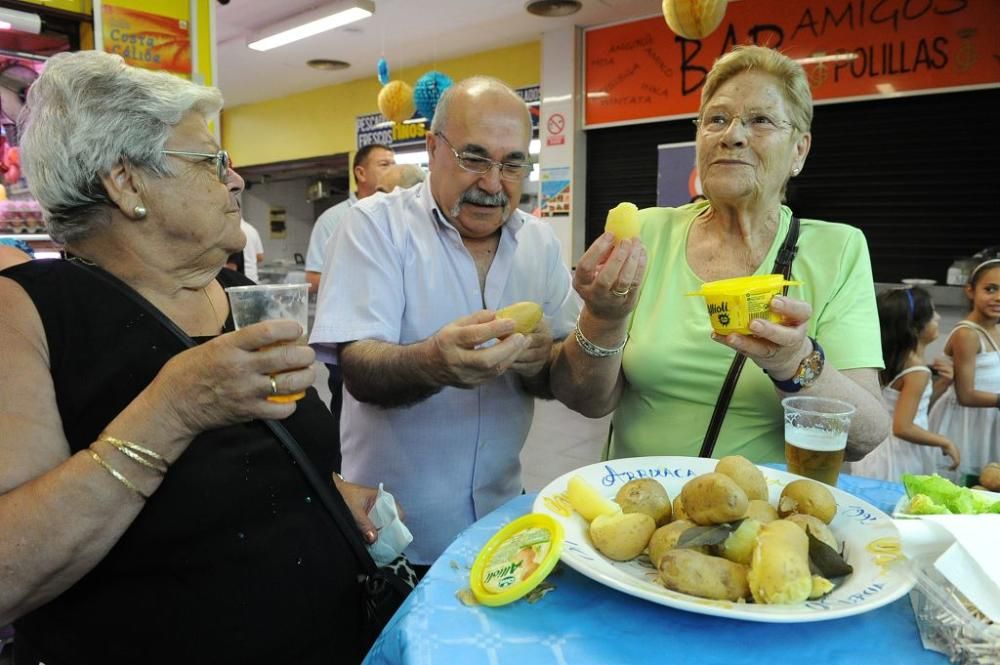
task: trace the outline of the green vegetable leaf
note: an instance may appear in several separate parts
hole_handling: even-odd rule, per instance
[[[828,579],[849,575],[853,570],[852,566],[848,563],[839,552],[817,538],[807,529],[806,534],[809,541],[809,552],[810,568],[818,570],[820,575]]]
[[[975,494],[971,489],[959,486],[936,474],[930,475],[921,475],[903,474],[902,479],[907,494],[911,499],[910,514],[977,514],[987,512],[994,512],[993,502],[988,501]],[[922,494],[924,498],[918,500]]]
[[[737,522],[707,526],[698,526],[692,527],[684,531],[677,540],[676,548],[692,548],[696,547],[717,545],[725,541],[739,526],[743,520],[738,520]]]

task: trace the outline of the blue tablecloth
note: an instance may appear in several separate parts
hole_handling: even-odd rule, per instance
[[[557,588],[532,605],[523,599],[505,607],[465,606],[455,594],[468,586],[469,569],[479,549],[504,525],[531,510],[534,494],[512,500],[465,530],[437,561],[391,621],[365,660],[366,665],[494,665],[695,663],[699,665],[774,662],[784,665],[807,662],[852,665],[867,663],[921,665],[947,663],[945,656],[923,649],[908,596],[876,610],[852,617],[811,623],[781,624],[751,622],[690,613],[639,599],[599,584],[560,563],[546,580]],[[842,475],[838,486],[889,513],[903,492],[899,484]]]

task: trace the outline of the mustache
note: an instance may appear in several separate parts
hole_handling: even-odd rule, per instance
[[[491,194],[476,187],[466,191],[461,198],[460,203],[470,203],[475,205],[493,207],[499,207],[506,208],[509,202],[509,199],[505,192],[501,190],[495,194]]]

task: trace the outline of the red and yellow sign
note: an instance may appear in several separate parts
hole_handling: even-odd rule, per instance
[[[816,100],[868,97],[970,86],[1000,86],[1000,68],[995,33],[1000,27],[1000,3],[996,0],[755,0],[730,3],[720,27],[703,40],[687,40],[672,33],[661,16],[587,31],[586,35],[585,116],[587,126],[696,114],[702,84],[715,59],[737,44],[754,43],[769,46],[803,62]]]
[[[192,73],[190,29],[187,20],[153,14],[133,9],[102,3],[101,18],[103,45],[105,51],[120,55],[131,65],[151,69],[163,70],[188,77]]]

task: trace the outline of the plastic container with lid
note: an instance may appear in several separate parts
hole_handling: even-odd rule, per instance
[[[798,285],[802,282],[786,280],[782,274],[770,274],[727,279],[704,283],[699,291],[686,294],[704,297],[713,330],[721,336],[735,333],[747,335],[752,334],[749,328],[751,322],[761,318],[780,323],[781,318],[771,312],[769,307],[771,299],[780,293],[785,285]]]
[[[561,552],[564,534],[562,525],[549,515],[532,513],[515,520],[503,528],[488,541],[477,556],[470,572],[470,586],[477,600],[483,605],[492,606],[504,605],[519,599],[537,587],[553,569]]]

